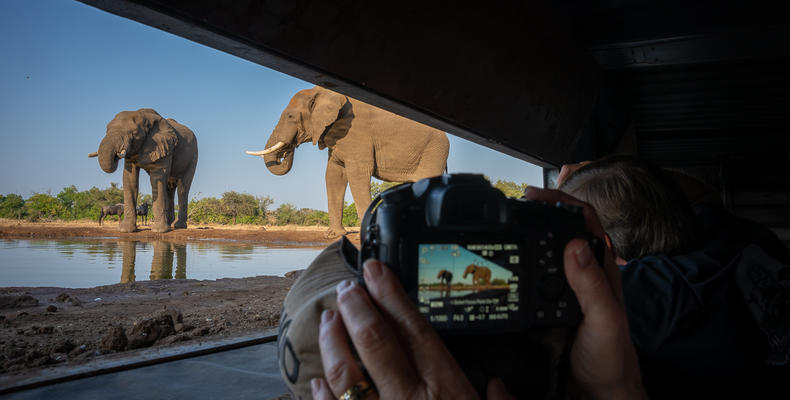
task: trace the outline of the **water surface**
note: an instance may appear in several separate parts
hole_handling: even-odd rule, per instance
[[[113,239],[109,240],[17,240],[5,239],[0,242],[0,287],[17,286],[50,286],[78,288],[146,280],[169,279],[189,279],[210,280],[228,277],[237,278],[265,275],[281,276],[290,271],[306,268],[322,249],[317,247],[303,248],[277,247],[241,242],[198,242],[176,243],[163,240],[145,241]]]

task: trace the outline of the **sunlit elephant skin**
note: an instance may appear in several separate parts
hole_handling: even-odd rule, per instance
[[[178,219],[172,227],[177,228],[186,228],[188,212],[188,195],[198,160],[198,145],[194,134],[191,130],[172,119],[165,119],[152,109],[142,109],[135,111],[121,111],[107,126],[106,134],[101,143],[97,152],[89,154],[90,158],[98,156],[101,169],[110,174],[117,169],[119,159],[124,159],[123,187],[124,195],[124,212],[127,216],[136,215],[136,205],[139,183],[139,169],[144,169],[149,174],[152,188],[154,224],[152,228],[153,232],[166,232],[170,230],[174,217],[174,195],[177,189],[179,201]],[[118,229],[122,232],[132,232],[137,230],[136,218],[124,218]]]
[[[119,204],[105,206],[101,208],[100,215],[98,221],[100,226],[101,226],[105,217],[109,215],[114,215],[123,216],[124,212],[124,205],[119,203]]]
[[[331,237],[347,233],[342,225],[342,211],[346,188],[350,186],[360,221],[370,202],[370,181],[372,177],[391,182],[411,182],[424,178],[442,174],[446,167],[449,146],[449,142],[444,132],[418,123],[381,109],[320,87],[315,87],[297,93],[290,101],[268,139],[265,150],[246,152],[264,158],[267,168],[276,175],[283,175],[291,170],[295,150],[301,143],[310,142],[321,149],[328,148],[328,159],[325,176],[330,226],[327,235]]]
[[[475,265],[476,264],[471,264],[466,267],[463,277],[465,280],[468,274],[472,274],[472,279],[473,285],[489,285],[491,278],[491,271],[489,268]]]

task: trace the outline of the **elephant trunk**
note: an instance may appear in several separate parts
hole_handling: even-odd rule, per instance
[[[118,165],[117,150],[117,146],[111,141],[106,138],[102,140],[102,141],[99,147],[98,154],[99,162],[101,169],[107,173],[111,173],[115,171]]]
[[[286,145],[284,148],[279,148],[275,151],[269,152],[263,156],[264,160],[269,171],[275,175],[284,175],[289,172],[293,165],[294,153],[293,149]],[[276,139],[274,133],[267,142],[266,148],[269,149],[276,145],[279,141]]]

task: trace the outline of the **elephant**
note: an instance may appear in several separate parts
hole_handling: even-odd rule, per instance
[[[489,268],[472,264],[471,264],[466,267],[463,277],[465,279],[469,273],[473,275],[472,279],[473,285],[488,285],[490,281],[491,277],[491,271]]]
[[[98,221],[100,226],[101,226],[104,218],[109,215],[119,215],[119,219],[124,213],[124,204],[120,203],[112,205],[104,206],[101,208],[100,215]]]
[[[151,266],[149,280],[173,279],[186,279],[186,267],[187,259],[186,244],[172,243],[160,240],[153,241],[153,248]],[[136,278],[135,273],[136,252],[138,241],[119,241],[123,257],[123,266],[120,283],[125,283],[134,282]],[[175,257],[176,267],[175,275],[173,275],[173,263]]]
[[[446,294],[449,294],[451,288],[451,284],[453,277],[453,273],[447,270],[441,269],[437,275],[437,280],[438,278],[442,287],[441,292],[446,292]]]
[[[412,182],[425,178],[440,175],[445,171],[449,149],[449,140],[444,132],[413,121],[341,94],[317,86],[296,93],[282,113],[267,142],[264,150],[246,152],[264,158],[268,170],[275,175],[285,175],[292,168],[295,150],[301,143],[310,142],[321,149],[328,148],[328,158],[325,176],[330,226],[326,236],[331,237],[346,234],[342,224],[342,212],[346,186],[350,187],[360,221],[371,201],[370,190],[371,177],[390,182]]]
[[[143,224],[146,225],[147,223],[149,208],[150,206],[148,202],[144,202],[144,203],[136,207],[136,216],[140,216]]]
[[[174,120],[162,118],[154,109],[140,109],[136,111],[121,111],[108,123],[105,136],[100,143],[98,151],[90,154],[89,157],[98,157],[101,169],[110,174],[117,169],[119,159],[124,159],[123,187],[124,197],[124,214],[129,215],[136,215],[136,203],[138,195],[139,172],[141,168],[148,172],[152,186],[154,224],[151,231],[163,233],[171,230],[171,224],[174,220],[174,194],[177,189],[179,206],[178,219],[172,227],[178,229],[187,228],[187,215],[188,195],[198,160],[198,145],[194,134],[190,129]],[[136,218],[125,218],[118,229],[122,232],[133,232],[137,230]]]

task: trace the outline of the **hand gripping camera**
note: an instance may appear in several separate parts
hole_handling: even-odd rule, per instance
[[[603,251],[600,241],[587,231],[581,208],[561,203],[552,204],[507,198],[480,174],[450,174],[400,185],[384,192],[372,202],[361,223],[361,245],[359,265],[369,258],[378,259],[390,267],[422,314],[432,324],[480,394],[484,396],[488,379],[501,377],[510,391],[518,397],[541,395],[545,398],[560,397],[564,392],[564,374],[567,370],[567,351],[582,316],[576,297],[567,284],[563,267],[563,248],[573,238],[587,238],[602,265]]]

